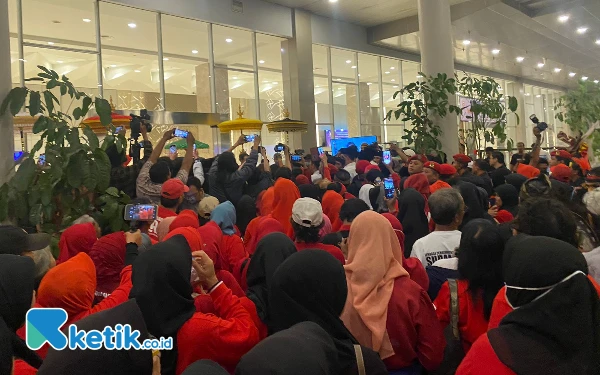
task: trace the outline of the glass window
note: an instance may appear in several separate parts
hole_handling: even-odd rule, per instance
[[[215,64],[223,67],[247,70],[253,71],[253,64],[252,41],[251,32],[233,28],[215,25],[213,27],[213,39]],[[261,58],[258,65],[273,64],[273,62]]]
[[[256,38],[258,65],[258,69],[270,69],[282,72],[282,54],[287,53],[282,44],[286,39],[278,37],[257,33]],[[259,62],[263,60],[263,64]]]
[[[332,75],[332,79],[337,82],[356,82],[356,70],[357,68],[356,53],[351,51],[343,50],[339,49],[331,48],[331,57]]]
[[[382,80],[384,84],[398,85],[402,81],[400,76],[401,72],[400,61],[398,60],[387,58],[382,58],[381,61],[382,76]]]
[[[358,128],[359,124],[358,117],[358,104],[357,85],[353,84],[333,83],[334,123],[334,138],[346,138],[350,136],[358,136]]]
[[[332,124],[329,90],[328,79],[315,76],[314,79],[315,104],[316,122],[318,124]]]
[[[315,76],[326,77],[328,76],[327,49],[327,47],[319,45],[314,45],[314,43],[312,47],[313,51],[313,71]]]
[[[419,74],[420,68],[420,64],[415,62],[403,61],[402,64],[402,77],[403,81],[402,83],[404,87],[411,83],[416,81],[421,78]]]
[[[266,122],[270,122],[282,119],[282,113],[286,108],[284,99],[283,80],[281,72],[259,70],[259,89],[261,113],[261,119]]]

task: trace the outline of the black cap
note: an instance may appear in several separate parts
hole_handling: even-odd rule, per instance
[[[0,254],[7,254],[22,255],[24,252],[41,250],[50,245],[50,235],[43,233],[29,234],[24,230],[18,227],[10,225],[0,225]]]

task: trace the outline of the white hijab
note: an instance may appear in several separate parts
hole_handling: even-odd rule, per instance
[[[373,208],[370,201],[370,190],[374,188],[374,186],[370,184],[366,184],[361,187],[361,188],[359,192],[359,199],[363,200],[369,207],[372,211]]]

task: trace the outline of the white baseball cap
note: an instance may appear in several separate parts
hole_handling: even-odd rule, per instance
[[[314,199],[310,198],[300,198],[295,201],[292,210],[292,220],[297,224],[301,226],[308,227],[316,227],[320,226],[323,221],[323,213],[321,203]]]
[[[405,149],[407,150],[403,150],[404,154],[409,157],[411,157],[415,155],[416,155],[415,151],[411,149]]]

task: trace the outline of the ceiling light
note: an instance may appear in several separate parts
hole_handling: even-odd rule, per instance
[[[394,85],[393,88],[398,88],[400,86]]]
[[[232,77],[232,79],[237,80],[238,78],[239,77],[236,76]]]
[[[110,65],[111,68],[115,68],[117,65],[113,64]]]
[[[228,38],[224,40],[228,43],[232,43],[234,41],[230,38]]]
[[[167,57],[163,58],[163,61],[169,61],[169,58],[165,58]]]
[[[391,82],[395,82],[395,79],[391,79]]]
[[[350,67],[353,69],[356,69],[358,67],[354,65]]]
[[[373,84],[370,82],[367,83],[368,87],[369,86]]]
[[[577,33],[579,34],[583,34],[587,32],[588,28],[586,27],[581,27],[577,29]]]
[[[536,98],[540,98],[542,96],[538,94],[537,96],[536,94]]]
[[[542,62],[541,62],[537,64],[537,67],[540,68],[544,67],[546,65]]]
[[[277,82],[272,82],[273,85],[277,85],[279,83]]]
[[[266,62],[263,60],[259,60],[260,65],[261,64],[264,64]]]
[[[346,60],[346,63],[349,64],[353,61],[350,60]]]
[[[520,56],[519,55],[516,59],[517,62],[522,62],[524,61],[524,57]]]
[[[594,42],[598,45],[600,45],[600,39],[598,39]]]
[[[134,23],[128,23],[128,27],[131,28],[135,28],[138,26]]]
[[[385,74],[390,74],[390,72],[388,71],[386,71]]]
[[[562,15],[558,17],[558,21],[562,23],[564,23],[569,20],[569,15]]]
[[[422,77],[424,76],[420,75],[415,76],[418,78],[416,79],[419,79],[424,78]]]
[[[134,70],[135,74],[136,73],[142,72],[139,70]]]
[[[492,52],[492,54],[497,55],[501,52],[500,51],[499,49],[493,49]]]
[[[191,50],[192,54],[197,54],[198,52],[198,50],[192,50],[192,52]]]
[[[598,80],[594,80],[594,83],[598,84],[600,81]]]
[[[576,74],[577,73],[571,72],[569,74],[570,77],[574,77]]]
[[[469,40],[463,40],[462,43],[464,45],[470,45],[471,41]]]
[[[47,42],[48,45],[54,45],[54,42]]]
[[[389,70],[395,70],[395,67],[393,66],[389,68],[391,69]]]
[[[341,81],[341,78],[337,78],[336,81]]]
[[[589,78],[586,76],[582,76],[581,80],[584,81],[585,81]]]
[[[57,60],[57,64],[58,62],[60,64],[64,62],[61,60]]]
[[[84,17],[83,22],[90,23],[91,21],[91,19],[85,18]]]
[[[558,73],[563,69],[559,68],[554,68],[554,72],[557,73]]]
[[[314,86],[317,88],[320,88],[320,86],[318,85]]]
[[[337,3],[338,0],[329,0],[330,3]]]

